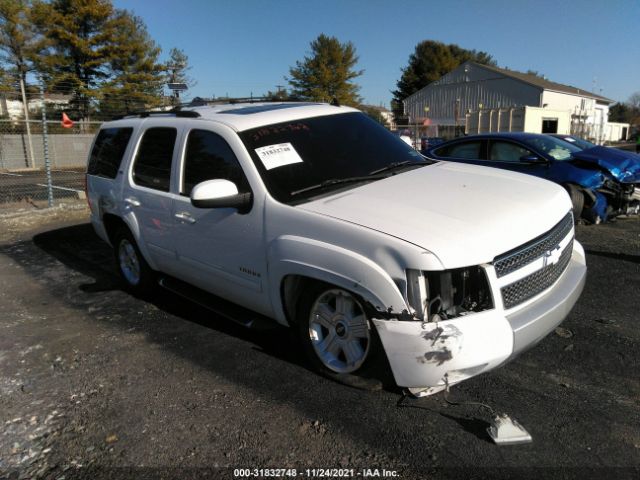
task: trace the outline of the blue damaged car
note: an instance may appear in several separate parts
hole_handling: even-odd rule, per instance
[[[618,209],[621,202],[621,183],[598,165],[577,157],[583,151],[574,145],[548,135],[528,133],[492,133],[464,137],[449,141],[427,150],[426,156],[434,159],[476,164],[515,171],[547,179],[563,186],[571,196],[575,220],[581,218],[596,224],[607,219],[611,215],[621,213]],[[632,195],[637,195],[640,191],[635,186]]]
[[[582,151],[573,154],[575,164],[583,162],[586,167],[598,168],[609,178],[615,182],[607,184],[613,190],[611,193],[613,197],[610,201],[613,214],[637,214],[640,210],[640,155],[627,151],[615,148],[599,146],[579,137],[568,135],[555,134],[551,135],[577,147]]]

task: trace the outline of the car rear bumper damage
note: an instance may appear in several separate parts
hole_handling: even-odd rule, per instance
[[[552,286],[515,308],[505,311],[500,303],[494,309],[436,322],[425,322],[418,320],[394,320],[373,318],[397,384],[402,387],[408,387],[413,393],[430,394],[437,393],[446,387],[491,370],[514,358],[536,344],[557,327],[569,313],[582,292],[586,277],[586,266],[584,250],[578,242],[574,242],[572,255],[565,270]]]

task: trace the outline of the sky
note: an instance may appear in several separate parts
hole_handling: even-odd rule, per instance
[[[165,60],[171,47],[184,49],[192,67],[189,74],[197,82],[183,98],[223,96],[241,97],[261,95],[279,85],[286,86],[290,67],[310,53],[310,43],[321,33],[354,43],[359,59],[357,68],[365,72],[355,80],[361,88],[359,93],[367,104],[389,106],[393,90],[416,45],[423,40],[435,40],[489,53],[503,67],[521,71],[534,70],[554,81],[585,89],[617,101],[625,101],[635,92],[640,91],[640,1],[635,0],[334,0],[140,0],[113,0],[114,6],[132,11],[144,20],[152,37],[162,48]]]

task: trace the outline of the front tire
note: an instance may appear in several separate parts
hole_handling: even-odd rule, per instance
[[[299,334],[306,354],[315,368],[322,373],[335,374],[352,374],[363,369],[377,347],[376,342],[377,338],[360,300],[348,291],[327,285],[319,284],[307,290],[299,302],[298,317]]]
[[[576,186],[568,183],[565,187],[571,199],[574,221],[576,224],[581,219],[585,201],[584,194]]]
[[[155,285],[155,274],[142,255],[130,231],[125,228],[120,228],[114,237],[114,257],[117,270],[120,278],[126,290],[136,295],[144,295],[150,293],[153,289]]]

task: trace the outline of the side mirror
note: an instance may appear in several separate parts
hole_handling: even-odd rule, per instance
[[[215,179],[202,182],[196,185],[192,190],[190,197],[192,206],[199,208],[234,208],[238,209],[238,213],[246,213],[250,210],[252,203],[252,193],[246,193],[240,194],[235,184],[229,180],[221,179]]]
[[[548,162],[544,159],[534,154],[529,154],[531,155],[525,155],[519,158],[520,162],[524,163],[537,164],[544,164]]]

